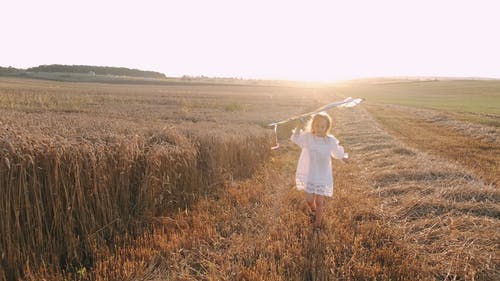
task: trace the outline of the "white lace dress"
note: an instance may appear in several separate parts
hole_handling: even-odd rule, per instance
[[[348,155],[344,151],[343,147],[339,145],[339,141],[332,135],[328,135],[325,137],[319,137],[314,135],[310,132],[302,132],[298,135],[292,134],[291,140],[302,148],[296,172],[296,186],[298,190],[304,190],[307,192],[331,197],[333,194],[333,181],[331,157],[338,159],[348,158]]]

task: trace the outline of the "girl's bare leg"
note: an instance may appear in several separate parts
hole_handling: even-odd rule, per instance
[[[316,204],[316,195],[311,193],[307,193],[306,200],[311,211],[314,212],[315,212],[317,207]]]
[[[323,196],[314,194],[316,200],[314,200],[316,204],[316,218],[314,226],[317,227],[321,227],[322,223],[322,217],[324,209],[324,201]]]

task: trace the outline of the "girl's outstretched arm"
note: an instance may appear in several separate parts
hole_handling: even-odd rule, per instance
[[[299,118],[301,119],[294,120],[295,124],[294,122],[295,127],[292,131],[292,135],[291,138],[292,142],[293,142],[302,147],[304,145],[305,141],[305,134],[304,136],[305,131],[301,128],[304,128],[305,124],[305,119]]]

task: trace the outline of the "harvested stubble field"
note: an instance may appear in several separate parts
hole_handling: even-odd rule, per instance
[[[498,188],[500,85],[478,80],[464,92],[460,92],[461,81],[431,82],[438,90],[426,82],[404,83],[372,82],[327,86],[291,84],[225,85],[221,84],[125,85],[49,82],[38,80],[2,78],[0,82],[0,212],[1,280],[394,280],[499,280],[500,210],[500,192]],[[283,140],[280,150],[270,151],[275,138],[265,124],[311,109],[346,96],[365,97],[365,104],[351,109],[333,110],[334,132],[351,156],[349,164],[334,163],[335,197],[327,201],[324,228],[319,232],[312,232],[302,194],[294,189],[294,170],[300,149]],[[418,93],[439,101],[441,92],[469,98],[474,87],[489,95],[487,116],[479,114],[480,109],[462,111],[419,104]],[[289,127],[278,133],[286,137]],[[413,99],[401,99],[405,93]]]

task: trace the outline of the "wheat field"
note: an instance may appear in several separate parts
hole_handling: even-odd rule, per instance
[[[232,84],[183,82],[170,85],[138,85],[56,82],[14,78],[0,78],[0,233],[0,280],[446,280],[499,280],[500,224],[499,158],[500,83],[489,81],[359,81],[348,84],[323,85],[267,82]],[[330,110],[334,123],[333,131],[352,158],[348,164],[334,162],[335,189],[333,198],[327,199],[324,226],[318,233],[310,226],[303,194],[294,189],[294,173],[300,150],[287,141],[290,128],[284,126],[277,131],[281,147],[277,150],[270,149],[276,142],[274,132],[265,125],[348,96],[366,99],[358,108]]]

